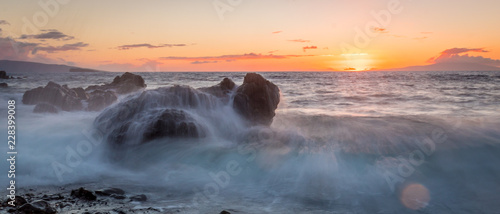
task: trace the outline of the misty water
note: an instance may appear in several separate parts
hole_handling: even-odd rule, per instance
[[[17,184],[22,187],[50,185],[61,186],[78,183],[103,183],[110,186],[124,186],[146,194],[155,207],[166,209],[173,204],[179,207],[193,207],[202,213],[214,207],[237,210],[247,213],[437,213],[494,213],[500,210],[500,76],[499,72],[365,72],[291,73],[260,73],[281,89],[281,100],[271,127],[250,126],[226,103],[212,103],[194,108],[178,107],[188,112],[209,130],[204,137],[196,139],[160,139],[144,144],[131,141],[128,148],[115,148],[105,141],[107,133],[98,133],[95,120],[102,112],[61,112],[57,114],[34,114],[32,106],[22,104],[22,94],[27,90],[46,85],[50,81],[75,87],[109,83],[118,73],[102,73],[10,74],[27,78],[9,81],[9,88],[0,90],[3,116],[0,123],[6,124],[7,99],[17,100]],[[195,88],[213,86],[227,76],[240,85],[246,73],[138,73],[145,79],[148,91],[176,85],[185,85]],[[139,95],[139,93],[119,97],[119,101],[104,111],[108,111]],[[0,170],[7,172],[9,162],[1,161]],[[134,126],[139,130],[143,125],[139,119]],[[2,146],[0,152],[6,153],[8,146]],[[146,103],[155,102],[156,97],[152,96]],[[1,183],[7,183],[7,177],[2,176]],[[5,138],[7,133],[0,133],[0,137]]]

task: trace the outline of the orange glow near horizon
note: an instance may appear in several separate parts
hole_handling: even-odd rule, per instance
[[[72,1],[65,5],[60,5],[59,10],[48,18],[42,27],[37,27],[33,21],[34,14],[43,10],[38,4],[31,2],[21,2],[3,1],[0,6],[11,9],[0,16],[0,48],[13,50],[0,54],[0,60],[5,59],[69,65],[112,71],[355,71],[380,70],[445,62],[471,62],[487,68],[499,68],[500,50],[499,31],[494,20],[499,20],[500,16],[494,8],[500,8],[500,1],[482,1],[480,11],[470,11],[469,8],[478,7],[478,3],[462,0],[446,0],[438,2],[415,2],[399,0],[398,12],[393,12],[387,21],[375,15],[390,11],[389,0],[359,4],[355,1],[349,2],[318,0],[312,2],[280,0],[265,3],[249,1],[231,6],[231,10],[220,14],[210,2],[198,0],[187,2],[158,1],[145,3],[128,0],[120,1],[115,0],[105,1],[90,0],[86,1]],[[36,37],[51,31],[64,37],[40,39]],[[442,52],[454,48],[465,48],[466,50],[439,57]],[[469,11],[470,15],[466,18],[461,15],[461,11]],[[29,25],[35,26],[34,31],[25,32]],[[354,51],[346,52],[346,45]],[[437,57],[438,61],[428,60]]]

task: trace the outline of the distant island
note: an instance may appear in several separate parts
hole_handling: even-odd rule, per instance
[[[72,66],[56,64],[50,64],[30,62],[22,61],[0,60],[0,70],[4,70],[10,73],[50,73],[73,72],[103,72],[105,71],[93,70],[94,69],[81,68]]]
[[[74,67],[75,68],[70,68],[69,72],[104,72],[102,71],[91,69],[82,68]]]

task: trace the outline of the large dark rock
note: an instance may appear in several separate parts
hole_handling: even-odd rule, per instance
[[[59,111],[56,107],[48,103],[40,103],[36,105],[33,111],[35,113],[58,113]]]
[[[7,75],[5,71],[0,71],[0,79],[10,79],[11,77]]]
[[[90,97],[88,100],[88,110],[91,111],[99,111],[105,108],[114,103],[118,99],[116,95],[113,91],[108,91],[96,90],[90,93]]]
[[[197,109],[210,115],[210,109],[214,109],[217,102],[221,103],[217,98],[189,87],[183,86],[172,86],[174,87],[162,88],[146,91],[140,94],[135,95],[127,100],[103,111],[96,119],[94,123],[96,127],[100,132],[105,133],[109,143],[117,145],[123,144],[127,142],[133,144],[143,143],[160,138],[174,138],[178,137],[185,138],[201,137],[205,136],[205,127],[196,121],[187,110],[191,109],[195,111]]]
[[[116,76],[112,82],[108,84],[100,85],[89,86],[89,87],[85,89],[86,91],[101,90],[105,91],[108,90],[112,90],[119,94],[126,94],[134,92],[145,88],[146,86],[144,79],[139,75],[134,74],[127,72],[120,76]]]
[[[30,203],[26,204],[25,204],[20,207],[17,209],[17,213],[28,214],[52,214],[56,213],[56,210],[50,206],[50,205],[48,202],[41,200]]]
[[[64,87],[60,85],[53,82],[49,82],[45,87],[39,87],[25,92],[23,96],[22,103],[29,105],[35,105],[41,103],[47,103],[60,108],[65,111],[76,111],[84,109],[82,103],[77,94],[74,90],[70,89],[66,86]]]
[[[85,200],[92,201],[96,200],[98,198],[92,192],[87,190],[82,187],[78,189],[76,189],[71,191],[71,196],[81,199]]]
[[[269,125],[272,123],[275,112],[280,100],[280,92],[278,87],[258,74],[254,73],[248,73],[245,77],[242,85],[238,87],[234,100],[233,106],[236,111],[256,125]]]

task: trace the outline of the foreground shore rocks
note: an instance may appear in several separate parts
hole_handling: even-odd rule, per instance
[[[36,113],[58,113],[60,110],[65,111],[99,111],[107,107],[117,101],[117,94],[128,94],[145,88],[144,80],[141,76],[133,74],[127,72],[121,76],[116,76],[112,83],[108,84],[91,86],[85,89],[81,88],[70,88],[66,85],[60,85],[51,81],[44,87],[39,87],[25,92],[22,99],[22,103],[29,105],[36,105],[34,111]]]

